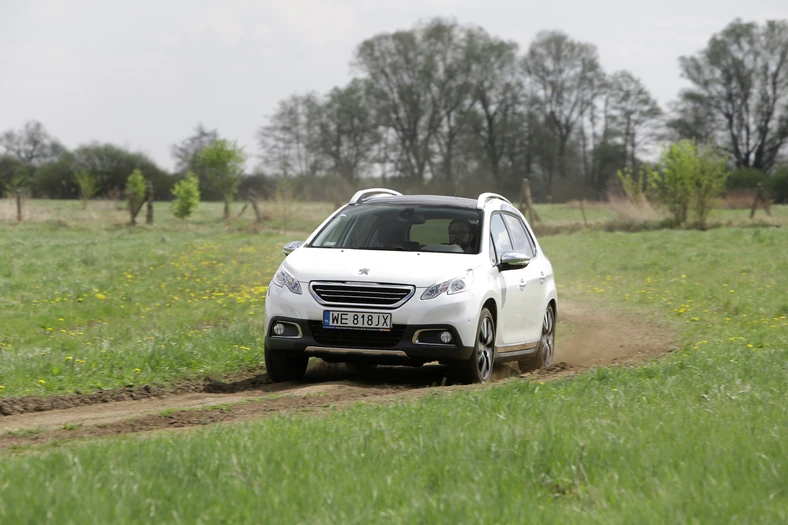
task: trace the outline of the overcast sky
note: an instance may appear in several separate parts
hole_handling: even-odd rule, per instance
[[[605,71],[629,70],[641,79],[663,107],[685,86],[678,69],[678,56],[692,54],[704,47],[710,37],[738,16],[747,21],[788,18],[788,0],[664,0],[653,2],[622,0],[261,0],[0,0],[0,131],[21,128],[27,120],[38,120],[69,149],[95,140],[118,144],[149,155],[164,168],[172,169],[170,146],[188,136],[198,122],[243,145],[252,157],[259,153],[254,136],[278,101],[296,92],[325,92],[351,79],[350,61],[358,43],[380,32],[410,28],[415,22],[436,16],[453,17],[460,23],[481,26],[494,36],[516,41],[525,50],[539,29],[560,29],[574,39],[595,44]]]

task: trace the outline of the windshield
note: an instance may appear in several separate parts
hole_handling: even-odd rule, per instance
[[[480,210],[442,206],[397,205],[377,203],[347,207],[328,222],[308,246],[320,248],[335,248],[371,250],[421,251],[456,253],[479,253],[479,234],[482,214]]]

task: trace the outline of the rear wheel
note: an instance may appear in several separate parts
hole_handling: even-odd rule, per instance
[[[492,371],[494,363],[495,345],[495,326],[492,315],[488,309],[484,308],[481,312],[477,330],[477,336],[473,352],[469,360],[455,365],[454,370],[456,376],[459,381],[465,383],[483,383],[489,381]]]
[[[284,353],[276,352],[266,347],[264,351],[265,365],[269,378],[274,382],[294,381],[302,379],[305,373],[308,362],[308,356],[290,356]]]
[[[552,367],[555,347],[555,311],[553,305],[549,304],[546,309],[543,318],[542,331],[539,344],[537,351],[518,360],[518,364],[521,372],[527,372],[542,368]]]

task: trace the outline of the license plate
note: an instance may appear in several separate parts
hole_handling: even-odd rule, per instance
[[[340,328],[366,330],[390,331],[391,327],[391,313],[336,311],[331,311],[325,310],[323,316],[323,328]]]

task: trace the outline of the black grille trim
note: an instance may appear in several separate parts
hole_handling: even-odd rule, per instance
[[[401,306],[415,294],[415,286],[398,284],[372,283],[324,282],[315,281],[310,283],[309,288],[312,295],[320,304],[330,306],[377,308],[393,309]]]
[[[309,321],[309,327],[315,341],[319,344],[329,346],[347,348],[363,348],[378,349],[393,348],[399,344],[405,332],[406,325],[395,325],[388,331],[338,329],[324,328],[321,321]]]

